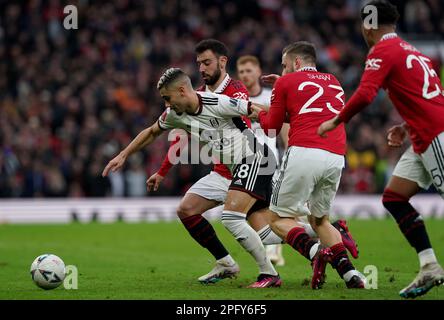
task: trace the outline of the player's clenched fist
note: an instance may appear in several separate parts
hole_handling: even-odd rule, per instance
[[[400,147],[403,143],[407,135],[407,130],[405,125],[398,125],[391,127],[388,131],[387,139],[388,141],[388,145],[392,147]]]
[[[159,186],[163,180],[165,178],[157,173],[154,173],[146,182],[148,191],[157,191]]]
[[[102,174],[103,177],[107,176],[110,170],[113,172],[117,171],[118,170],[123,166],[125,162],[127,157],[126,156],[124,153],[119,153],[119,155],[118,155],[109,162],[103,171]]]

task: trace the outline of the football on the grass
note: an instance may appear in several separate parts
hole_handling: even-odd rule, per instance
[[[33,262],[30,271],[32,279],[37,286],[46,290],[55,288],[59,286],[63,281],[65,277],[65,265],[62,259],[55,255],[51,254],[45,254],[38,256]]]

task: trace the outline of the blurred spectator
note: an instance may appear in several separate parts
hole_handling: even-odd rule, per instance
[[[195,1],[161,0],[146,1],[138,0],[96,1],[29,0],[25,1],[0,1],[0,73],[6,76],[0,76],[0,197],[58,197],[145,196],[145,179],[156,171],[168,148],[167,134],[140,154],[141,158],[128,164],[124,171],[103,179],[100,172],[110,158],[130,142],[137,133],[157,119],[164,107],[156,88],[158,78],[164,69],[170,66],[181,67],[190,74],[196,88],[201,82],[195,62],[194,45],[203,38],[212,37],[225,42],[230,50],[229,73],[233,75],[238,55],[253,54],[260,58],[264,73],[280,73],[281,49],[288,43],[302,39],[314,42],[317,46],[319,70],[334,73],[345,87],[347,99],[358,84],[367,50],[360,33],[359,11],[364,1],[358,0],[267,0],[253,1],[201,0]],[[402,150],[387,149],[385,142],[386,129],[400,120],[382,94],[371,106],[348,125],[349,152],[341,192],[381,192]],[[444,35],[443,2],[438,0],[395,1],[401,13],[400,33]],[[172,169],[158,192],[151,195],[180,195],[210,168],[202,165],[179,165]],[[79,30],[63,29],[63,6],[73,4],[78,8]],[[441,61],[436,60],[436,69],[441,70]]]
[[[146,182],[147,178],[146,174],[143,169],[142,163],[142,159],[136,156],[132,157],[134,158],[129,159],[129,168],[126,172],[126,177],[125,175],[127,187],[128,193],[127,191],[129,197],[141,197],[146,195]]]

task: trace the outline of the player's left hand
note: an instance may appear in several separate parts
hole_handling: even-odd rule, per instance
[[[324,138],[328,137],[326,133],[333,130],[338,126],[337,121],[337,117],[334,118],[324,122],[318,127],[318,132],[317,130],[318,135]]]

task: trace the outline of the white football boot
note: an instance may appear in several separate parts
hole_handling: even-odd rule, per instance
[[[422,267],[413,282],[399,292],[400,296],[404,298],[415,298],[422,295],[426,294],[433,286],[438,286],[444,283],[444,271],[442,267],[438,263],[434,262],[435,263],[429,263]]]
[[[229,265],[219,260],[220,261],[216,261],[215,266],[210,272],[198,278],[198,281],[204,284],[215,283],[223,279],[228,278],[235,278],[240,271],[239,265],[236,263]]]

